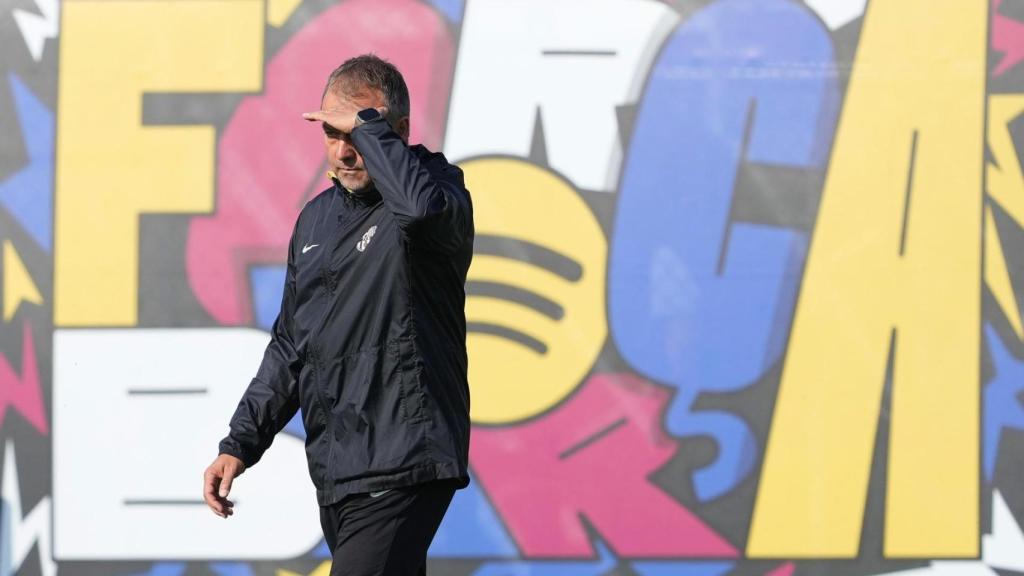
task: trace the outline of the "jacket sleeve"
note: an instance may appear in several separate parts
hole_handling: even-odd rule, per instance
[[[230,433],[219,443],[219,453],[232,455],[242,460],[247,469],[256,464],[271,444],[275,436],[290,420],[298,409],[299,403],[296,382],[303,362],[298,356],[293,338],[292,325],[295,306],[295,247],[298,225],[297,221],[289,243],[285,284],[280,311],[271,328],[271,339],[266,348],[257,372],[245,391],[230,421]]]
[[[470,196],[465,186],[462,170],[451,164],[439,153],[430,158],[430,169],[405,143],[386,121],[373,121],[356,126],[351,133],[353,143],[363,158],[367,170],[386,204],[396,217],[403,231],[436,250],[447,253],[454,253],[472,233],[472,206]]]

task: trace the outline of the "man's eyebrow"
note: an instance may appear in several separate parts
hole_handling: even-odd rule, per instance
[[[322,122],[321,124],[323,131],[327,134],[343,134],[340,130],[326,122]]]

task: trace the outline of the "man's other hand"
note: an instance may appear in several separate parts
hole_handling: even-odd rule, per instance
[[[244,472],[245,466],[243,462],[236,457],[226,454],[220,454],[210,466],[204,471],[204,497],[205,501],[214,513],[224,518],[233,514],[234,502],[227,499],[233,480]]]

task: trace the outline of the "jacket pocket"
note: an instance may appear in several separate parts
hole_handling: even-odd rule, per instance
[[[336,474],[340,477],[351,477],[405,466],[418,448],[421,427],[412,425],[418,418],[422,420],[422,398],[411,387],[406,370],[415,370],[415,357],[410,364],[405,344],[394,339],[383,346],[371,348],[336,359],[332,371],[332,421],[337,450],[335,457]]]
[[[324,487],[327,475],[329,447],[330,440],[327,436],[327,415],[319,398],[317,368],[313,362],[306,362],[300,371],[298,381],[301,414],[304,428],[306,432],[305,449],[310,476],[315,486],[319,488]]]
[[[401,395],[402,411],[405,421],[409,424],[417,424],[425,422],[427,418],[426,397],[421,385],[420,377],[422,369],[422,364],[415,348],[414,341],[410,338],[404,338],[394,341],[389,347],[389,355],[396,368],[397,384],[398,390]]]

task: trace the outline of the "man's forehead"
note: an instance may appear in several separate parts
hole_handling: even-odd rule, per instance
[[[375,89],[364,86],[335,86],[325,94],[324,103],[326,107],[329,103],[333,108],[342,105],[346,105],[359,108],[372,107],[376,107],[384,104],[383,96],[380,90]]]

